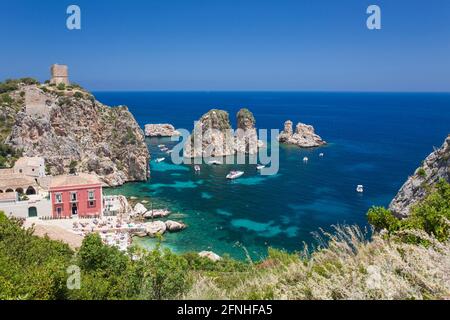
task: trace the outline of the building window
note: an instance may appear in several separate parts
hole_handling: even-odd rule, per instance
[[[89,201],[88,204],[89,208],[91,208],[95,207],[95,201]]]
[[[95,200],[95,192],[93,190],[89,190],[88,193],[88,199],[91,200]]]
[[[77,200],[77,193],[75,192],[71,192],[70,196],[71,202],[76,202]]]
[[[57,217],[61,217],[62,212],[62,208],[61,207],[57,207],[56,212],[57,210]]]
[[[60,193],[56,193],[55,197],[56,203],[62,203],[62,194]]]

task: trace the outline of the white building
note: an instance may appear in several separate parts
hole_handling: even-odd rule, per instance
[[[13,216],[17,218],[45,217],[51,216],[51,203],[49,198],[42,197],[42,195],[31,195],[27,196],[26,200],[21,200],[21,196],[16,192],[9,192],[7,193],[0,193],[0,211],[3,211],[7,217]]]

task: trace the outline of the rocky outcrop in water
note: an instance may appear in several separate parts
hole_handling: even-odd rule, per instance
[[[185,229],[186,227],[187,226],[183,223],[175,221],[169,220],[165,222],[167,230],[170,232],[177,232]]]
[[[237,113],[237,128],[235,136],[235,148],[236,152],[240,153],[255,154],[258,152],[258,139],[256,127],[255,128],[256,122],[254,116],[248,109],[244,108]]]
[[[180,136],[180,132],[176,130],[174,126],[170,124],[146,124],[145,127],[145,136],[150,137],[165,137]]]
[[[78,87],[58,87],[50,85],[25,85],[17,89],[23,99],[23,107],[14,115],[15,121],[6,143],[17,149],[22,149],[25,156],[42,156],[45,160],[48,174],[55,175],[77,171],[97,174],[107,185],[116,186],[129,181],[143,181],[149,177],[149,153],[144,140],[144,134],[132,115],[125,106],[121,106],[112,108],[102,104],[89,93]]]
[[[409,214],[412,206],[424,199],[431,187],[437,183],[441,179],[448,181],[450,181],[450,136],[448,136],[441,148],[437,149],[428,156],[423,162],[422,166],[417,169],[413,175],[409,177],[396,196],[390,204],[389,208],[397,217],[402,218],[407,217]]]
[[[161,221],[155,221],[146,224],[146,229],[147,235],[151,237],[155,237],[157,235],[162,235],[166,232],[167,228],[165,223]]]
[[[196,122],[193,132],[186,142],[184,149],[184,157],[190,158],[197,157],[220,157],[234,154],[234,138],[232,134],[232,130],[229,119],[229,113],[223,110],[213,109],[202,116],[198,122]]]
[[[185,145],[184,152],[184,157],[190,158],[197,157],[219,157],[233,155],[238,152],[239,153],[256,154],[261,144],[257,137],[257,132],[255,126],[256,122],[254,116],[249,110],[244,108],[237,113],[237,124],[238,126],[235,135],[231,126],[228,112],[223,110],[213,109],[206,113],[201,118],[196,124],[192,133]],[[194,144],[196,140],[198,145]]]
[[[280,133],[279,138],[279,142],[298,146],[304,148],[318,147],[327,144],[320,136],[316,134],[313,126],[304,124],[299,122],[296,127],[295,132],[293,132],[293,122],[289,120],[284,123],[284,130]]]

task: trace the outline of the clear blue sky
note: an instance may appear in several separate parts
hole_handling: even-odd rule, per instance
[[[270,0],[141,0],[71,0],[16,0],[2,2],[0,9],[0,29],[2,33],[0,51],[0,79],[31,76],[44,80],[49,78],[49,65],[57,62],[69,65],[71,79],[92,90],[301,90],[364,91],[450,91],[450,0]],[[70,31],[66,29],[66,7],[71,4],[78,4],[82,11],[82,31]],[[366,28],[366,8],[371,4],[378,4],[382,10],[382,31],[371,31]]]

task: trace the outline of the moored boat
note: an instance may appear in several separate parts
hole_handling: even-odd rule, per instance
[[[154,161],[158,163],[165,161],[164,160],[166,159],[164,158],[158,158]]]
[[[245,173],[242,171],[232,171],[225,177],[228,179],[236,179],[242,176]]]

